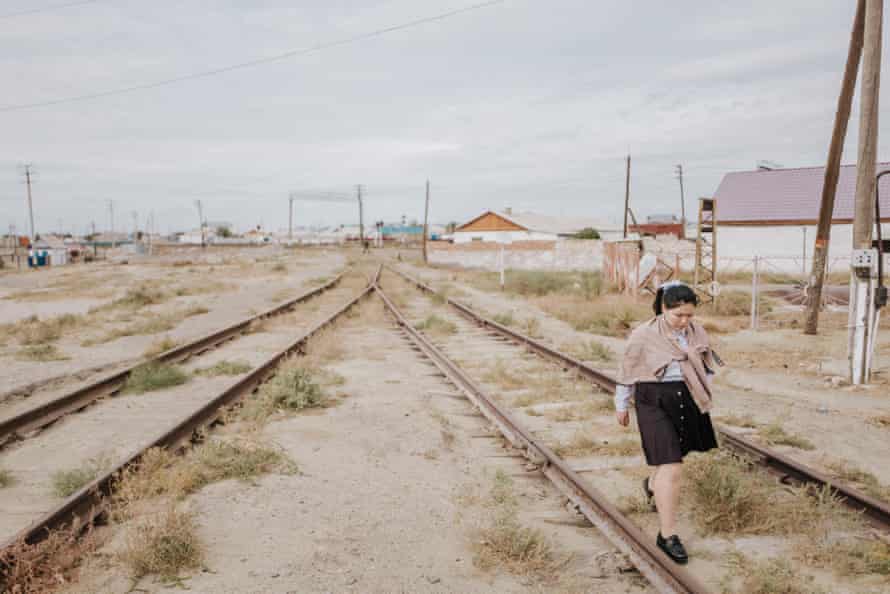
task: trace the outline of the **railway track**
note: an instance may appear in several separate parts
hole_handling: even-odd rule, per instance
[[[874,523],[885,528],[890,528],[890,504],[874,498],[853,487],[839,482],[822,473],[770,448],[758,444],[724,427],[714,424],[723,444],[752,460],[780,478],[784,483],[812,485],[819,488],[828,488],[853,509],[861,512]],[[609,392],[614,392],[616,381],[611,376],[588,365],[537,340],[480,315],[464,304],[448,297],[443,300],[465,318],[477,325],[488,329],[550,360],[576,372],[589,381]],[[432,287],[395,268],[386,267],[427,294],[439,295]]]
[[[314,288],[263,312],[202,336],[196,339],[110,374],[50,401],[24,411],[9,418],[0,420],[0,448],[13,441],[21,440],[67,415],[82,410],[98,400],[118,393],[127,381],[134,369],[142,365],[154,363],[179,363],[238,338],[247,332],[256,323],[282,315],[291,311],[298,305],[306,302],[337,286],[343,277],[342,272],[321,286]]]
[[[171,424],[160,434],[95,479],[0,545],[0,584],[4,573],[17,562],[14,552],[23,546],[40,544],[52,531],[65,530],[78,530],[95,522],[105,511],[105,502],[113,487],[115,479],[123,470],[138,463],[147,450],[157,447],[177,451],[181,450],[201,432],[215,423],[226,410],[257,390],[260,385],[274,376],[277,366],[289,356],[305,352],[308,341],[349,311],[365,298],[373,293],[374,284],[380,269],[364,288],[296,338],[289,341],[286,347],[276,352],[244,376],[214,395],[210,395],[202,404]],[[288,307],[284,304],[265,314]]]
[[[616,548],[627,556],[640,572],[660,592],[694,594],[704,594],[710,591],[697,577],[672,561],[652,543],[651,539],[618,510],[605,495],[590,485],[548,446],[520,423],[508,409],[485,392],[464,370],[423,334],[414,327],[378,283],[375,288],[398,325],[416,346],[504,436],[507,440],[546,476],[587,520],[602,532]],[[470,312],[468,308],[460,305],[460,312]]]

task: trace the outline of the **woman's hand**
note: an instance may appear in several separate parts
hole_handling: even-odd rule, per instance
[[[619,425],[626,427],[629,423],[629,412],[625,410],[626,411],[616,411],[616,418]]]

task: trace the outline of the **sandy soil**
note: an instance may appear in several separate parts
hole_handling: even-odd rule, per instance
[[[103,263],[0,276],[0,324],[12,322],[31,315],[52,316],[68,313],[82,313],[92,308],[108,304],[131,288],[144,284],[163,289],[178,288],[197,290],[208,284],[221,285],[212,293],[175,297],[161,304],[146,307],[128,316],[129,321],[108,322],[76,330],[55,342],[58,349],[69,359],[44,362],[20,360],[16,356],[20,348],[14,341],[0,348],[4,374],[0,389],[0,412],[4,404],[4,394],[30,394],[50,379],[48,390],[56,395],[72,389],[74,383],[86,378],[76,376],[73,383],[64,379],[91,369],[111,370],[139,359],[147,348],[165,336],[184,342],[268,308],[304,290],[308,280],[331,275],[343,266],[346,257],[341,253],[319,250],[297,255],[286,253],[275,255],[275,260],[258,260],[259,255],[252,252],[240,255],[227,251],[222,255],[212,253],[204,255],[205,261],[186,260],[182,255],[119,266]],[[171,330],[157,334],[127,336],[90,346],[83,346],[84,339],[99,336],[111,330],[156,315],[180,311],[192,305],[199,305],[209,309],[208,313],[187,317]],[[63,297],[73,291],[98,292],[98,296],[74,300],[74,305]],[[284,272],[272,271],[270,262],[280,260],[288,267]],[[186,266],[172,266],[187,261],[193,263]]]
[[[185,580],[190,591],[211,593],[272,592],[467,592],[642,592],[638,577],[618,571],[627,565],[596,532],[563,507],[563,499],[539,475],[527,473],[521,460],[509,455],[490,433],[483,418],[438,375],[381,316],[382,305],[375,299],[366,313],[335,330],[347,351],[328,368],[348,378],[337,390],[346,397],[339,406],[274,422],[265,429],[265,436],[284,449],[301,467],[297,476],[266,476],[252,488],[231,481],[213,485],[189,499],[201,520],[201,534],[208,545],[207,570]],[[574,554],[557,581],[550,575],[543,583],[502,572],[482,572],[473,563],[477,526],[486,520],[484,497],[498,468],[514,476],[523,521],[544,531],[564,554]],[[131,585],[121,571],[97,565],[86,571],[76,592],[123,592]],[[137,586],[144,592],[177,592],[145,578]]]
[[[16,482],[0,491],[0,541],[11,536],[61,501],[51,490],[54,473],[80,468],[94,460],[109,467],[162,433],[175,422],[237,381],[241,376],[206,377],[193,375],[187,383],[172,388],[141,394],[124,394],[101,401],[78,414],[66,416],[34,437],[8,446],[0,452],[0,465],[14,476]],[[314,324],[323,319],[356,294],[367,280],[354,273],[336,288],[301,306],[292,313],[265,322],[262,331],[243,336],[201,356],[189,360],[183,367],[188,371],[211,366],[222,360],[241,360],[256,366],[284,348]],[[42,395],[9,404],[4,413],[11,416],[42,401]]]

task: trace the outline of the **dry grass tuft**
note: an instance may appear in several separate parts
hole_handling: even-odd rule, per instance
[[[138,518],[128,530],[125,546],[118,556],[119,561],[125,565],[134,579],[139,579],[147,575],[157,575],[167,581],[179,579],[179,574],[185,570],[198,569],[203,565],[204,548],[197,533],[197,526],[194,514],[179,510],[171,503],[161,513]]]
[[[775,422],[759,429],[757,435],[764,441],[771,445],[786,445],[800,449],[807,450],[811,450],[815,449],[815,445],[804,437],[789,433],[777,422]]]
[[[725,423],[736,427],[749,428],[755,428],[758,426],[750,414],[741,415],[729,414],[727,415],[723,415],[718,418],[719,422]]]
[[[253,367],[249,362],[239,360],[233,361],[223,360],[210,367],[199,369],[195,371],[195,375],[214,377],[223,375],[230,376],[239,375],[251,371]]]
[[[575,342],[561,346],[561,350],[570,354],[582,361],[589,361],[606,363],[614,360],[615,353],[607,346],[595,341],[589,341],[580,343]]]
[[[70,470],[57,471],[51,475],[52,491],[55,496],[63,498],[67,498],[95,479],[108,465],[108,461],[101,458],[97,458],[89,461],[82,467]]]
[[[515,322],[515,320],[512,312],[505,312],[503,313],[497,314],[492,317],[493,321],[504,326],[512,326]]]
[[[440,317],[435,314],[431,314],[423,321],[415,325],[415,328],[431,335],[450,335],[457,332],[457,326],[449,320]]]
[[[592,455],[623,456],[634,456],[641,453],[641,444],[633,439],[624,439],[613,441],[604,440],[584,431],[579,431],[567,442],[558,444],[553,448],[555,453],[561,457],[571,456],[576,457]]]
[[[890,427],[890,413],[884,413],[880,414],[871,415],[867,420],[867,422],[875,426],[883,428]]]
[[[752,295],[748,292],[735,290],[723,291],[716,300],[716,304],[707,304],[702,306],[702,312],[714,316],[750,316]],[[772,312],[774,308],[774,301],[766,296],[760,295],[758,299],[758,310],[759,314],[764,315]]]
[[[794,551],[797,558],[809,565],[820,568],[829,568],[841,576],[857,576],[875,574],[883,576],[890,575],[890,545],[884,541],[872,538],[865,539],[825,531],[817,538],[810,538],[797,544]]]
[[[16,353],[16,358],[22,360],[28,361],[45,362],[71,359],[59,350],[54,344],[39,344],[26,346]]]
[[[761,561],[751,559],[740,553],[736,552],[729,556],[727,565],[730,570],[730,575],[741,579],[741,583],[735,591],[746,594],[822,594],[826,591],[815,583],[812,577],[802,575],[793,568],[789,561],[780,558]],[[724,592],[730,591],[728,584],[724,583]]]
[[[502,359],[498,358],[494,366],[487,370],[485,374],[482,376],[482,380],[488,383],[494,384],[503,389],[508,390],[513,390],[520,389],[526,386],[526,379],[520,376],[520,374],[508,368],[506,363]]]
[[[540,320],[536,318],[527,318],[522,323],[520,327],[520,331],[531,338],[541,338],[541,327]]]
[[[137,467],[125,471],[115,484],[115,517],[125,519],[132,515],[131,511],[137,502],[162,496],[180,499],[199,490],[209,484],[230,479],[236,479],[249,484],[261,475],[274,472],[289,474],[297,472],[296,464],[280,451],[253,440],[244,438],[232,441],[226,441],[215,439],[206,441],[191,451],[182,459],[165,450],[154,448],[148,450]]]
[[[622,513],[626,515],[652,513],[653,511],[652,506],[645,499],[642,495],[636,494],[632,496],[623,496],[618,499],[617,506],[619,510]]]
[[[162,353],[179,346],[180,342],[179,341],[168,336],[164,336],[160,341],[155,341],[144,351],[143,356],[146,357],[154,357]]]
[[[537,300],[537,304],[546,312],[569,324],[576,330],[600,335],[622,337],[627,336],[637,322],[649,318],[652,314],[649,306],[613,296],[609,296],[594,302],[590,302],[580,297],[549,296]]]
[[[151,305],[162,303],[167,299],[167,295],[162,291],[147,285],[141,285],[139,287],[128,289],[124,296],[112,302],[112,306],[131,308],[136,309]]]
[[[552,420],[559,422],[568,422],[588,420],[595,417],[612,411],[614,405],[611,398],[606,397],[577,404],[548,410],[540,414]]]
[[[307,368],[296,366],[283,366],[273,378],[261,387],[257,396],[246,401],[242,407],[239,414],[240,418],[257,424],[265,422],[278,411],[284,411],[293,412],[322,407],[328,402],[328,398],[317,378],[318,373]]]
[[[0,583],[4,588],[4,592],[19,594],[44,594],[58,589],[60,585],[75,583],[82,559],[97,549],[101,543],[90,527],[84,535],[79,528],[51,531],[44,540],[32,545],[20,541],[4,549],[0,554]]]
[[[146,392],[164,389],[186,383],[190,376],[179,367],[165,363],[148,362],[135,368],[130,374],[123,388],[124,392],[140,394]]]
[[[14,483],[14,478],[11,472],[6,469],[0,468],[0,488],[4,488],[10,486]]]
[[[282,273],[287,273],[288,269],[287,265],[283,262],[278,261],[270,267],[271,272]]]
[[[852,463],[847,461],[836,460],[825,463],[830,473],[842,481],[853,484],[872,497],[886,501],[890,500],[890,487],[882,485],[875,475],[859,468]]]
[[[518,518],[518,501],[513,492],[512,481],[502,470],[497,472],[487,505],[492,511],[486,524],[480,528],[476,536],[474,562],[480,569],[504,568],[512,573],[540,580],[552,580],[560,567],[570,560],[567,556],[559,556],[553,545],[541,531],[523,525]]]
[[[4,343],[11,339],[17,339],[21,345],[39,345],[53,342],[61,338],[65,332],[81,327],[86,321],[85,316],[72,314],[63,314],[63,315],[42,319],[35,315],[18,321],[14,323],[0,325],[0,342]]]
[[[208,308],[197,304],[193,304],[188,307],[182,312],[182,316],[186,318],[205,314],[211,312]]]
[[[750,468],[749,464],[722,450],[690,457],[685,465],[687,498],[695,510],[695,521],[704,534],[798,534],[802,532],[815,532],[828,525],[836,528],[838,524],[853,527],[855,518],[830,491],[806,487],[780,489],[774,480]]]

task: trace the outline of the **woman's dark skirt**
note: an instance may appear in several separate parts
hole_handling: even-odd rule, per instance
[[[706,451],[718,446],[709,414],[701,413],[684,382],[664,382],[662,383],[636,383],[634,393],[638,423],[645,457],[648,465],[657,465],[679,463],[689,451]]]

